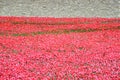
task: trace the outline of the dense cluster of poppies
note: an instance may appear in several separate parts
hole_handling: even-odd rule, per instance
[[[0,17],[0,80],[119,80],[120,78],[120,19],[118,18],[113,19],[101,18],[40,18],[34,17],[30,18],[26,17]]]

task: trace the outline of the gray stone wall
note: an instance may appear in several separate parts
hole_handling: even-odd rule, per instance
[[[0,15],[3,16],[32,16],[49,17],[120,17],[120,0],[0,0]]]

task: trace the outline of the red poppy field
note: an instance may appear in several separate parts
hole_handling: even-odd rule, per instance
[[[120,80],[120,18],[46,18],[30,17],[32,18],[24,17],[0,17],[0,80]]]

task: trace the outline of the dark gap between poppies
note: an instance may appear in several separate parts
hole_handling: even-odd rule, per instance
[[[120,26],[113,28],[99,29],[90,29],[92,28],[86,29],[72,29],[68,30],[66,29],[62,30],[58,30],[46,31],[40,32],[40,31],[28,33],[21,33],[7,34],[3,34],[2,32],[1,36],[5,36],[3,35],[9,36],[7,35],[16,36],[28,36],[33,35],[31,36],[42,34],[40,35],[45,34],[64,34],[62,33],[66,34],[73,33],[73,32],[78,33],[91,32],[99,31],[108,30],[119,30],[120,28]]]

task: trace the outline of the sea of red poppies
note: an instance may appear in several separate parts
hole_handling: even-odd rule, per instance
[[[120,80],[120,18],[50,18],[28,17],[0,17],[0,80]]]

